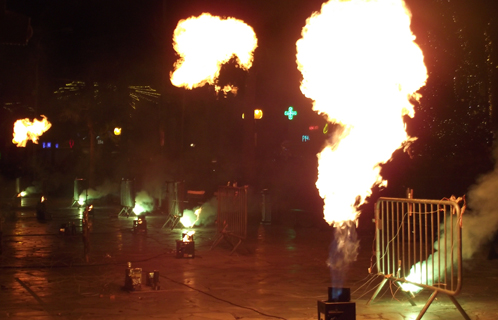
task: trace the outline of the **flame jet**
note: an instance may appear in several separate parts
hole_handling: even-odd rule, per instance
[[[310,17],[302,31],[302,38],[297,41],[297,65],[303,77],[300,88],[304,95],[313,100],[313,110],[325,116],[328,121],[340,125],[318,157],[318,175],[316,186],[324,202],[324,219],[336,228],[328,262],[332,275],[333,285],[341,284],[348,264],[356,259],[358,244],[354,224],[360,213],[358,208],[370,194],[373,185],[387,185],[380,175],[380,164],[389,160],[395,150],[408,144],[411,140],[406,133],[402,116],[414,116],[414,111],[409,99],[418,99],[417,91],[425,84],[427,77],[422,51],[414,42],[415,38],[410,29],[411,14],[402,0],[331,0],[322,5],[321,10]]]
[[[31,122],[28,118],[17,120],[14,124],[13,131],[13,138],[12,142],[18,146],[16,147],[25,147],[28,140],[31,140],[32,142],[37,144],[40,136],[45,132],[51,128],[51,124],[43,114],[42,116],[42,120],[35,119]]]
[[[221,66],[235,56],[238,66],[247,71],[252,66],[253,58],[253,53],[257,46],[257,40],[254,29],[242,21],[232,18],[224,19],[204,13],[197,17],[191,17],[184,20],[180,20],[174,32],[173,46],[179,57],[174,66],[175,70],[170,73],[170,79],[173,85],[190,89],[203,86],[207,84],[214,85],[217,92],[221,89],[226,92],[232,91],[231,87],[220,88],[217,84]]]
[[[297,43],[297,65],[303,76],[301,91],[307,97],[313,100],[313,109],[326,117],[328,121],[340,124],[342,130],[337,130],[327,145],[319,155],[317,187],[324,202],[324,217],[329,224],[340,224],[345,221],[355,221],[359,214],[357,208],[371,192],[372,185],[386,183],[379,174],[379,165],[389,160],[393,152],[409,141],[402,117],[406,115],[413,116],[414,112],[410,99],[419,97],[415,92],[426,83],[427,73],[421,50],[414,42],[415,38],[410,29],[411,15],[402,0],[332,0],[322,5],[321,12],[312,14],[302,32],[302,37]]]

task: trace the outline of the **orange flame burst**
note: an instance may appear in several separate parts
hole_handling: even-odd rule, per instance
[[[41,121],[36,119],[34,119],[32,123],[28,118],[18,120],[14,123],[14,127],[13,138],[12,142],[18,146],[16,147],[25,147],[28,140],[30,140],[37,145],[39,137],[51,127],[51,124],[44,115],[41,115],[42,119]]]
[[[318,177],[316,185],[324,202],[324,216],[327,223],[339,226],[348,221],[356,221],[359,214],[358,208],[371,193],[372,185],[386,185],[380,174],[379,164],[389,160],[393,152],[414,139],[407,136],[402,118],[405,114],[412,117],[414,113],[410,100],[420,98],[416,91],[425,84],[427,73],[421,49],[414,43],[415,38],[410,29],[411,14],[402,0],[331,0],[322,5],[321,12],[312,14],[302,32],[302,37],[297,43],[297,65],[303,76],[301,90],[304,95],[314,101],[313,110],[326,116],[328,121],[339,124],[341,128],[334,133],[328,144],[318,156]]]
[[[244,70],[250,69],[253,61],[253,53],[257,46],[257,39],[255,33],[251,27],[242,21],[234,18],[221,19],[208,13],[204,13],[197,17],[191,17],[185,20],[180,20],[174,32],[173,45],[179,57],[174,66],[176,70],[170,74],[170,79],[173,85],[190,89],[203,86],[207,83],[215,86],[216,91],[222,90],[226,92],[235,89],[230,86],[221,87],[216,85],[222,65],[235,56],[238,65]]]

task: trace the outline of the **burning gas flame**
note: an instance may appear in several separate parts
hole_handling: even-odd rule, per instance
[[[28,118],[18,120],[14,123],[13,134],[13,138],[12,142],[18,146],[16,147],[25,147],[28,140],[30,140],[37,145],[39,137],[51,127],[51,124],[44,115],[41,115],[42,119],[41,121],[36,119],[34,119],[32,123]]]
[[[197,208],[193,213],[194,214],[189,214],[189,211],[191,210],[185,210],[184,213],[183,217],[180,220],[183,226],[187,227],[185,228],[190,228],[194,226],[197,221],[199,220],[199,216],[201,212],[201,208]],[[193,220],[193,218],[195,215],[195,220]]]
[[[85,205],[87,198],[86,194],[83,194],[83,193],[79,195],[78,200],[78,205],[83,206]]]
[[[193,241],[193,236],[195,233],[195,231],[191,230],[189,232],[185,231],[183,232],[183,236],[182,241],[185,242],[189,242]]]
[[[340,125],[328,144],[318,156],[318,177],[316,185],[324,202],[324,217],[329,224],[339,226],[348,221],[356,221],[359,214],[358,208],[371,193],[372,184],[382,185],[386,183],[379,174],[379,164],[388,161],[394,151],[410,141],[406,133],[402,117],[406,115],[413,116],[414,111],[409,99],[418,99],[416,91],[425,84],[427,73],[421,50],[414,42],[415,38],[410,29],[411,15],[402,0],[332,0],[322,5],[321,12],[312,15],[303,29],[301,38],[297,43],[297,65],[303,76],[301,90],[304,95],[314,101],[313,110],[326,116],[327,120]]]
[[[204,13],[197,17],[191,17],[185,20],[180,20],[174,32],[173,45],[179,57],[174,66],[176,70],[170,74],[171,81],[173,85],[190,89],[208,84],[215,85],[219,75],[221,66],[235,56],[238,64],[244,71],[251,68],[253,60],[253,53],[257,46],[257,39],[255,33],[251,27],[242,21],[234,18],[223,18]],[[221,87],[216,85],[216,91],[222,89],[226,93],[234,88],[230,86]]]

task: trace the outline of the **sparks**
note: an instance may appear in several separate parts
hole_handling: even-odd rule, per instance
[[[414,42],[415,38],[410,29],[411,15],[402,0],[332,0],[322,5],[320,13],[312,14],[302,32],[302,37],[297,43],[297,65],[303,76],[301,90],[304,95],[314,101],[313,110],[325,116],[329,122],[340,124],[341,129],[336,131],[328,144],[318,156],[318,177],[316,185],[324,202],[324,218],[329,224],[339,225],[348,221],[355,221],[359,215],[358,208],[371,193],[372,185],[386,185],[380,174],[379,164],[389,160],[393,152],[409,141],[402,119],[403,115],[414,116],[413,107],[409,100],[417,97],[416,91],[425,84],[427,73],[421,50]]]
[[[233,90],[234,86],[227,86],[221,87],[216,85],[221,66],[235,56],[239,67],[246,71],[251,68],[253,60],[253,53],[257,46],[257,39],[255,33],[251,27],[242,21],[234,18],[223,18],[204,13],[197,17],[191,17],[185,20],[180,20],[174,32],[173,46],[179,57],[174,66],[175,70],[170,75],[171,81],[174,86],[190,89],[208,84],[213,85],[218,92],[221,88],[225,92]]]

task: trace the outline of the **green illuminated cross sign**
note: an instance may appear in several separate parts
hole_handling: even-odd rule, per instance
[[[288,110],[284,112],[284,115],[288,117],[289,121],[290,120],[294,119],[292,118],[297,115],[297,111],[294,110],[292,106],[289,106]]]

